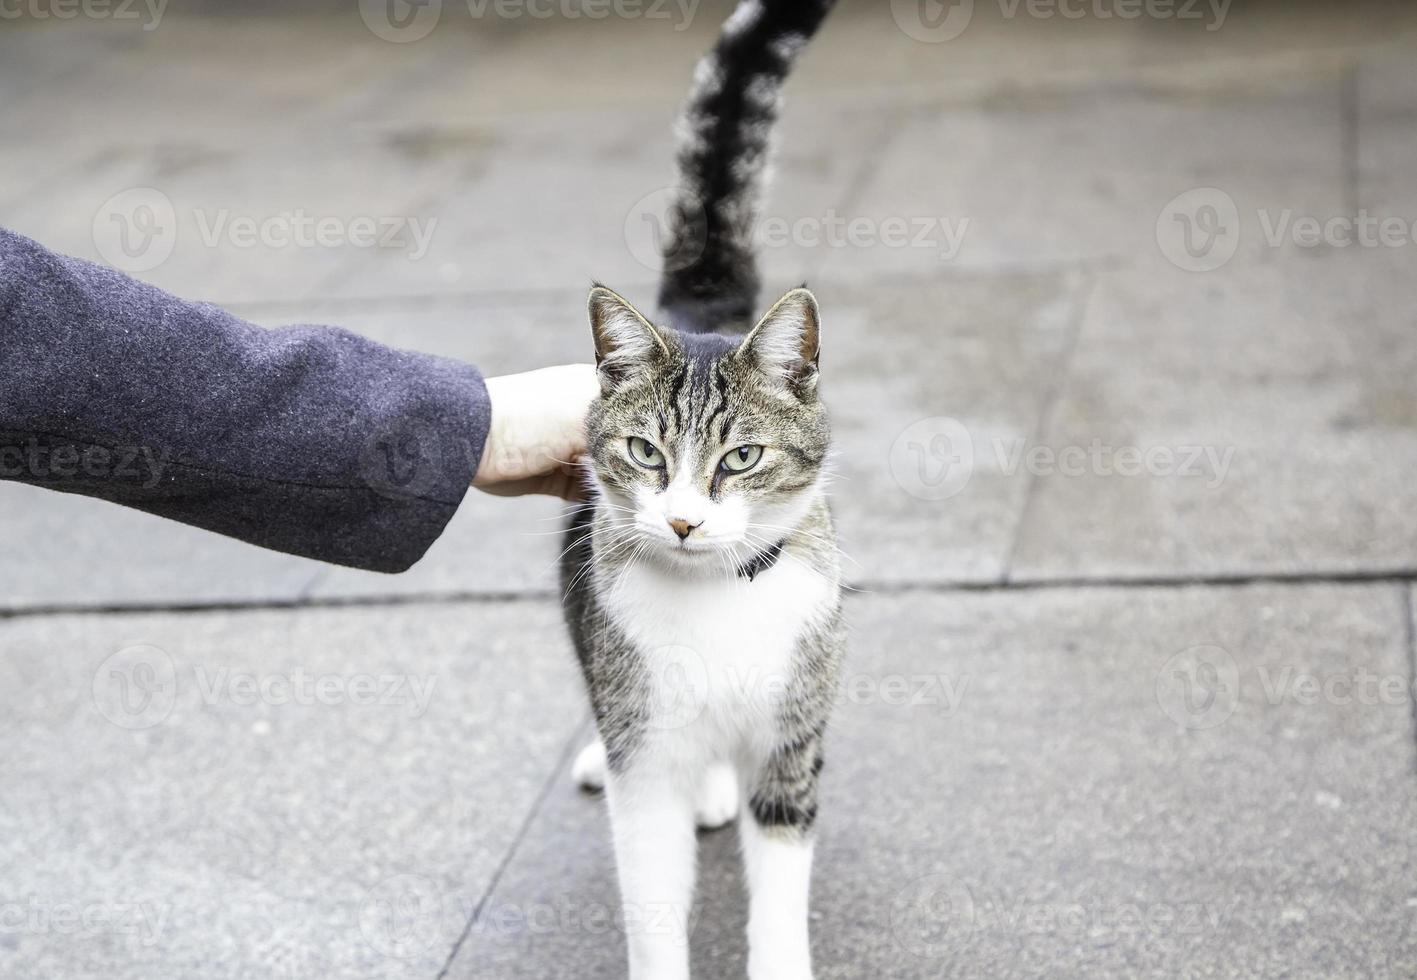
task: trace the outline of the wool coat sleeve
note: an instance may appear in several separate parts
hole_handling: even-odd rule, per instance
[[[492,412],[482,377],[472,365],[424,354],[395,350],[335,327],[301,325],[268,331],[208,304],[187,302],[99,265],[55,254],[0,227],[0,478],[96,497],[286,553],[382,572],[405,571],[437,539],[471,484],[488,434]]]

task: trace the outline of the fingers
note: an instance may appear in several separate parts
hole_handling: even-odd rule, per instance
[[[474,484],[476,488],[486,493],[501,496],[518,496],[530,494],[547,495],[558,497],[569,502],[580,502],[586,498],[584,482],[579,473],[568,473],[558,470],[550,473],[513,480],[484,484]]]
[[[576,459],[585,452],[584,416],[589,405],[599,391],[593,367],[589,365],[567,365],[485,380],[492,409],[492,426],[472,485],[505,495],[521,492],[552,493],[565,499],[578,499],[581,492],[577,479],[559,479],[553,475],[559,470],[574,474]]]

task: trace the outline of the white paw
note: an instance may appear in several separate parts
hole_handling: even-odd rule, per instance
[[[780,955],[756,955],[750,952],[748,968],[748,980],[813,980],[812,968],[809,958],[802,956]]]
[[[597,791],[605,787],[607,762],[604,744],[599,738],[579,752],[573,764],[572,774],[577,785],[586,790]]]
[[[739,808],[739,789],[736,774],[732,766],[725,763],[715,763],[708,768],[696,804],[695,814],[698,827],[705,829],[715,829],[725,826],[737,817]]]

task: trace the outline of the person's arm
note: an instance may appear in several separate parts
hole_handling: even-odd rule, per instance
[[[456,361],[388,348],[338,328],[304,326],[265,331],[212,305],[187,302],[103,267],[50,252],[28,239],[0,228],[0,478],[97,497],[287,553],[383,572],[400,572],[416,562],[439,535],[478,473],[493,416],[487,388],[475,367]]]

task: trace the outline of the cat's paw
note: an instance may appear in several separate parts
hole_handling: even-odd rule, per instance
[[[810,959],[804,956],[785,955],[781,953],[765,954],[750,952],[748,967],[748,980],[814,980]]]
[[[739,807],[739,789],[736,773],[732,766],[725,763],[717,763],[709,767],[705,775],[695,807],[696,824],[699,828],[709,830],[721,828],[737,818]]]
[[[573,764],[572,775],[578,786],[587,791],[598,791],[604,788],[606,780],[607,760],[604,745],[600,739],[596,739],[578,754]]]

